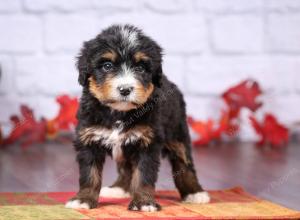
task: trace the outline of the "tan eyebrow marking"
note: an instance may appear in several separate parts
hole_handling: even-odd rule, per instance
[[[105,52],[105,53],[101,55],[101,59],[102,58],[108,59],[114,62],[116,60],[117,56],[116,52],[112,51],[109,51]]]
[[[136,52],[134,55],[135,61],[138,62],[142,60],[149,60],[150,59],[145,53],[141,52]]]

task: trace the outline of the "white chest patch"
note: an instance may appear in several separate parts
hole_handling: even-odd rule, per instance
[[[141,145],[145,146],[149,145],[152,139],[153,135],[152,129],[150,127],[142,126],[137,126],[127,131],[123,131],[123,126],[118,126],[117,128],[109,129],[104,127],[96,126],[85,128],[79,131],[79,135],[80,139],[83,143],[87,145],[93,142],[99,142],[106,147],[112,150],[112,155],[114,160],[118,161],[122,160],[123,156],[122,146],[123,146],[140,141]]]
[[[94,132],[92,140],[95,141],[101,141],[101,143],[112,150],[112,156],[114,160],[118,161],[122,160],[123,156],[122,148],[123,140],[123,135],[121,134],[122,130],[122,126],[120,126],[120,127],[112,129],[103,129],[105,128],[94,130]]]

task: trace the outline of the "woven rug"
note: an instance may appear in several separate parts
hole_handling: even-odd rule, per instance
[[[210,191],[212,199],[211,203],[202,205],[181,203],[177,192],[173,191],[158,191],[156,195],[158,201],[162,206],[162,211],[149,213],[134,211],[127,211],[127,205],[130,199],[122,199],[102,198],[98,199],[100,203],[98,208],[90,210],[85,210],[81,209],[75,210],[64,208],[64,203],[75,194],[71,192],[31,193],[0,193],[0,220],[72,220],[81,219],[79,220],[91,219],[95,220],[100,219],[169,219],[281,219],[300,219],[300,212],[289,209],[265,200],[259,199],[245,192],[242,188],[237,187],[228,190]]]

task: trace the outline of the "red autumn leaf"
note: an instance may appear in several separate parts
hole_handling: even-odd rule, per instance
[[[239,129],[239,124],[230,118],[230,113],[225,111],[223,111],[221,117],[219,121],[219,126],[218,128],[215,132],[220,134],[217,136],[221,137],[221,134],[224,133],[228,135],[229,136],[234,136],[238,133]]]
[[[39,121],[36,120],[31,109],[24,105],[23,104],[20,108],[21,112],[21,116],[17,116],[15,115],[11,117],[11,120],[13,124],[13,127],[11,132],[8,137],[4,140],[4,145],[11,144],[19,140],[21,144],[22,147],[26,147],[33,143],[41,143],[45,141],[46,139],[46,122],[43,118]]]
[[[219,140],[223,134],[233,135],[238,131],[238,127],[236,127],[232,124],[231,124],[229,120],[228,114],[227,112],[223,112],[221,117],[219,121],[215,122],[211,119],[206,120],[208,121],[197,121],[190,117],[188,117],[188,122],[192,129],[197,133],[198,137],[198,139],[194,141],[193,142],[194,145],[205,145],[209,143],[214,140]]]
[[[58,115],[53,119],[47,122],[47,128],[49,137],[50,136],[55,136],[58,132],[60,130],[69,130],[77,124],[76,114],[79,105],[78,100],[77,98],[71,98],[67,95],[64,95],[57,97],[56,101],[60,104],[60,109]]]
[[[257,97],[262,94],[262,91],[258,83],[252,80],[246,80],[235,86],[230,88],[225,92],[222,94],[222,98],[224,99],[227,104],[229,108],[229,116],[230,118],[234,118],[238,117],[241,108],[244,107],[248,108],[254,112],[262,105],[262,103],[257,101]]]
[[[188,122],[191,127],[197,134],[199,136],[197,140],[193,141],[193,144],[196,145],[204,145],[209,143],[212,139],[212,133],[213,121],[209,119],[207,122],[199,121],[195,121],[193,118],[189,117],[188,120]]]
[[[281,146],[287,143],[289,139],[289,130],[284,125],[280,124],[274,115],[270,114],[265,114],[264,118],[262,122],[258,122],[253,115],[249,117],[252,125],[256,132],[260,137],[260,141],[256,144],[260,145],[269,144],[272,146]]]

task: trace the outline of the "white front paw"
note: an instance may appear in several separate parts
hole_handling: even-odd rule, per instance
[[[65,205],[66,208],[79,209],[90,209],[90,206],[86,203],[81,203],[80,200],[72,200],[68,201]]]
[[[203,192],[199,192],[192,194],[187,195],[184,200],[184,202],[191,203],[196,203],[201,204],[208,203],[210,201],[210,197],[208,193],[204,191]]]
[[[120,187],[103,187],[102,189],[101,187],[100,195],[101,197],[118,198],[129,198],[130,196],[130,194]]]
[[[143,205],[145,206],[141,206],[141,211],[146,212],[153,212],[157,211],[157,207],[156,207],[152,205]]]

